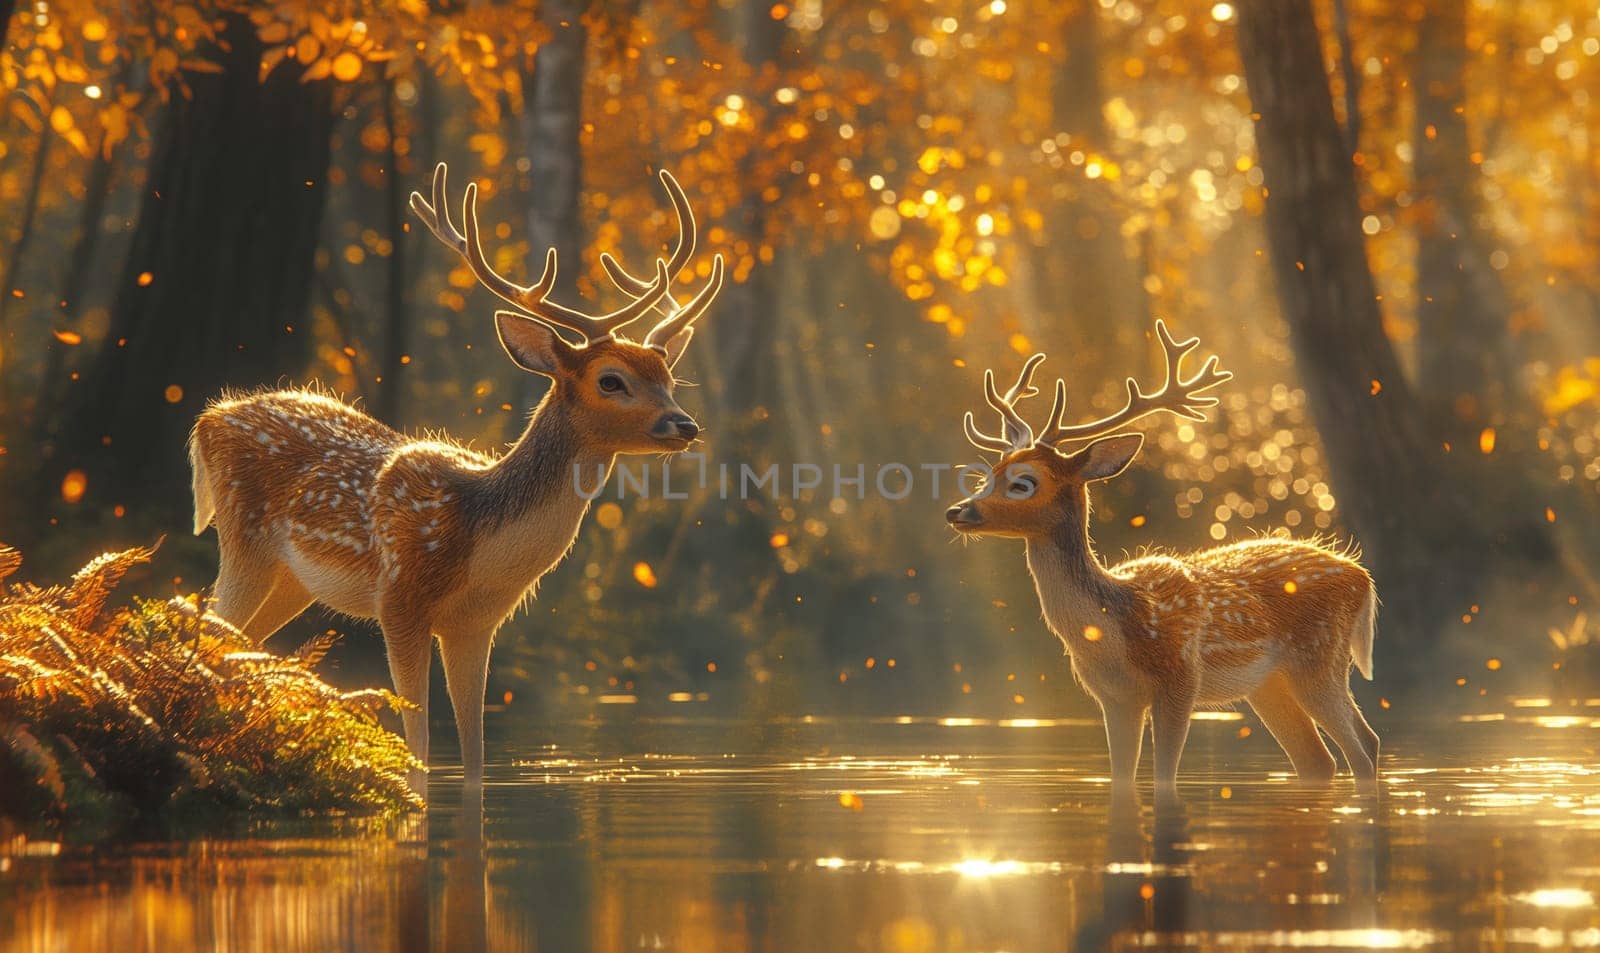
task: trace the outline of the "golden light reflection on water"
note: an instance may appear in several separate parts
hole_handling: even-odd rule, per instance
[[[1513,701],[1504,721],[1383,724],[1386,758],[1382,797],[1362,796],[1346,777],[1324,791],[1299,786],[1264,730],[1242,737],[1230,720],[1197,720],[1184,762],[1184,810],[1155,816],[1148,805],[1112,800],[1100,726],[1091,720],[819,719],[759,723],[633,717],[553,728],[492,769],[482,808],[461,805],[456,772],[438,771],[431,819],[379,830],[328,824],[274,826],[248,837],[109,847],[93,853],[34,842],[1,858],[0,950],[433,949],[887,950],[902,953],[943,950],[1600,947],[1600,773],[1592,718],[1539,726]]]

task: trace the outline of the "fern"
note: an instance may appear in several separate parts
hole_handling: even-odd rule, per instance
[[[153,556],[144,547],[104,554],[81,569],[67,586],[45,588],[3,582],[21,563],[16,551],[0,545],[0,813],[31,827],[82,828],[113,820],[164,820],[198,807],[245,811],[390,813],[422,805],[407,781],[416,764],[400,738],[380,723],[379,712],[403,705],[395,696],[379,689],[344,693],[322,681],[313,669],[333,643],[321,636],[284,658],[259,650],[231,626],[184,600],[134,600],[133,605],[108,611],[107,600],[124,575]]]

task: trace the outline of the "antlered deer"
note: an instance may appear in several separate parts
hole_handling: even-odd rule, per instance
[[[438,639],[469,784],[481,782],[483,703],[489,654],[495,632],[571,547],[589,503],[573,474],[608,473],[616,454],[684,451],[700,429],[675,401],[673,368],[723,281],[723,258],[715,257],[706,287],[682,305],[671,294],[670,279],[688,263],[697,243],[693,215],[683,191],[666,171],[660,174],[678,217],[679,236],[669,262],[657,260],[653,280],[642,282],[602,255],[607,273],[633,299],[612,314],[593,316],[547,300],[556,278],[556,252],[548,251],[542,276],[532,286],[518,286],[492,270],[480,246],[475,183],[466,186],[463,235],[446,209],[446,166],[435,169],[431,202],[413,192],[410,206],[438,239],[464,257],[481,284],[519,310],[495,313],[500,342],[517,366],[553,380],[517,442],[502,457],[481,454],[443,440],[409,438],[336,399],[301,389],[220,398],[199,417],[190,440],[196,535],[215,521],[222,558],[211,611],[261,642],[315,601],[352,616],[381,623],[396,693],[417,707],[402,714],[408,746],[425,765],[428,757],[428,679],[433,639]],[[617,332],[655,308],[666,315],[636,344]],[[567,343],[557,326],[582,335],[582,344]]]
[[[1374,781],[1380,742],[1356,706],[1347,683],[1351,664],[1370,680],[1377,599],[1369,574],[1352,559],[1315,541],[1261,537],[1196,553],[1148,555],[1107,568],[1097,558],[1088,535],[1088,482],[1114,477],[1127,467],[1144,442],[1141,433],[1106,435],[1159,410],[1197,421],[1218,399],[1197,395],[1232,378],[1211,358],[1191,379],[1181,379],[1179,365],[1200,339],[1175,342],[1159,320],[1156,327],[1166,358],[1165,383],[1149,395],[1130,377],[1126,406],[1105,419],[1064,427],[1065,384],[1058,380],[1048,423],[1037,437],[1015,409],[1016,402],[1038,393],[1031,380],[1044,355],[1033,355],[1008,393],[998,394],[992,370],[985,373],[986,402],[1002,415],[1003,437],[981,433],[968,412],[964,429],[974,446],[1001,454],[992,487],[949,508],[946,519],[959,533],[1021,538],[1047,623],[1065,646],[1077,679],[1102,707],[1114,785],[1125,792],[1134,783],[1147,715],[1153,722],[1157,793],[1175,796],[1177,770],[1194,710],[1246,699],[1305,778],[1327,780],[1337,768],[1316,727],[1333,737],[1358,779]],[[1078,441],[1093,441],[1074,452],[1067,449]]]

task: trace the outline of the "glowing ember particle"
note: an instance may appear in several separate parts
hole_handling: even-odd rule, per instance
[[[178,385],[175,384],[167,386],[164,390],[163,395],[166,402],[170,404],[177,404],[183,399],[184,393],[183,388]]]
[[[1102,630],[1098,627],[1091,624],[1084,627],[1083,635],[1086,641],[1094,642],[1100,640],[1103,635]]]
[[[1220,790],[1220,797],[1223,799],[1231,799],[1233,793],[1231,787],[1223,786]]]
[[[772,548],[776,549],[785,547],[789,545],[790,539],[786,533],[781,532],[777,532],[772,534],[769,541]]]
[[[82,336],[76,332],[71,331],[51,330],[56,339],[69,346],[76,346],[82,342]]]
[[[153,273],[147,271],[141,273],[137,279],[137,284],[141,287],[147,287],[153,282],[154,278]]]
[[[1380,708],[1387,710],[1391,708],[1391,702],[1386,698],[1380,698]]]
[[[1297,592],[1298,588],[1297,583],[1291,580],[1286,582],[1283,587],[1285,592],[1289,594],[1293,594]]]
[[[64,501],[70,504],[76,504],[84,497],[87,487],[87,478],[82,470],[72,470],[67,473],[63,479],[61,486],[61,495]]]
[[[1456,686],[1464,686],[1467,681],[1465,677],[1458,677],[1455,681]]]
[[[1146,524],[1146,517],[1143,515],[1137,515],[1130,519],[1130,525],[1134,527],[1140,527]]]
[[[714,661],[712,662],[707,662],[706,669],[708,673],[715,673],[717,670],[717,665]]]
[[[1370,393],[1372,396],[1376,396],[1381,393],[1382,387],[1381,381],[1375,378],[1370,381]]]
[[[1251,727],[1247,726],[1241,726],[1238,731],[1238,737],[1242,739],[1249,738],[1252,733]]]
[[[1479,445],[1480,451],[1484,454],[1491,454],[1495,447],[1496,433],[1494,427],[1487,427],[1481,431],[1479,439]]]
[[[508,705],[512,703],[514,696],[513,692],[508,690],[503,693],[503,704]]]
[[[114,506],[113,511],[113,515],[118,519],[123,518],[126,514],[126,510],[125,506],[119,504]]]
[[[1142,884],[1139,890],[1140,897],[1145,900],[1151,900],[1155,894],[1155,889],[1152,883],[1147,882]]]
[[[646,562],[640,561],[633,567],[633,577],[642,587],[653,589],[658,585],[658,580],[651,566]]]
[[[1025,699],[1022,694],[1019,693],[1014,695],[1012,699],[1015,704],[1020,705],[1024,703]]]
[[[876,664],[876,659],[873,657],[868,657],[865,662],[865,667],[870,670],[874,668]]]
[[[1486,660],[1485,665],[1486,669],[1493,671],[1498,671],[1502,666],[1501,659],[1492,657]]]
[[[333,77],[342,82],[351,82],[359,78],[362,70],[362,59],[353,52],[346,51],[339,54],[335,59],[332,66]]]
[[[596,522],[603,528],[609,530],[616,530],[623,523],[623,512],[621,507],[615,503],[609,501],[600,505],[596,510]]]
[[[1554,523],[1556,518],[1555,512],[1552,507],[1547,507],[1545,511],[1545,515],[1547,522]]]
[[[838,799],[841,807],[856,812],[861,812],[864,808],[864,801],[860,796],[852,792],[841,792]]]

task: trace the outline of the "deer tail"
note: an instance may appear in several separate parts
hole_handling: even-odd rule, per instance
[[[211,523],[215,515],[215,500],[202,446],[201,431],[202,418],[197,421],[188,441],[188,452],[192,473],[192,488],[195,506],[194,517],[194,535],[201,535]]]
[[[1378,601],[1375,586],[1369,581],[1367,592],[1363,605],[1356,619],[1350,637],[1350,650],[1353,663],[1363,677],[1370,682],[1373,678],[1373,652]]]

